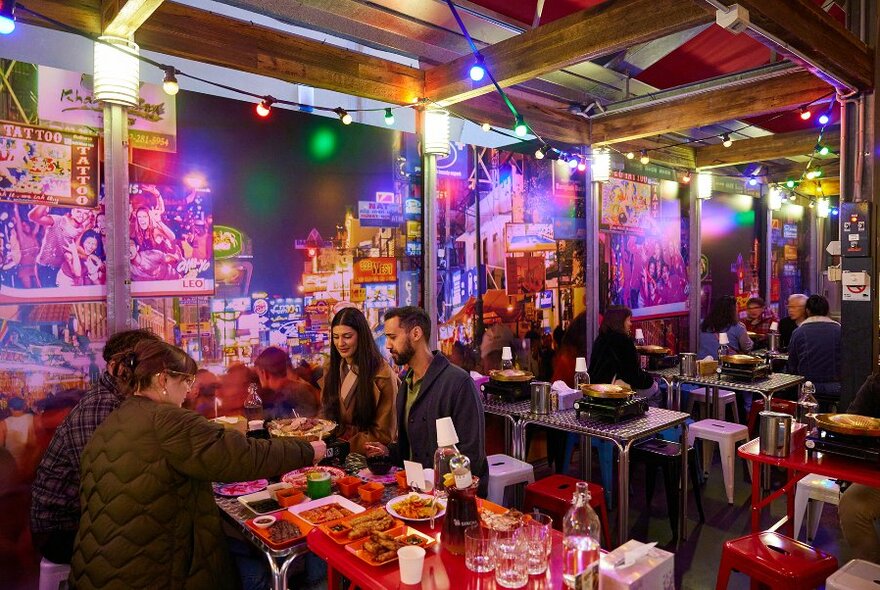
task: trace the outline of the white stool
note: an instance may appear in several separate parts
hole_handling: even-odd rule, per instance
[[[489,468],[488,500],[499,505],[503,504],[505,490],[507,486],[522,483],[534,483],[534,467],[528,463],[503,454],[495,454],[487,457]]]
[[[688,439],[689,445],[693,445],[696,438],[703,438],[703,452],[702,456],[704,474],[708,476],[708,471],[712,461],[713,453],[708,441],[718,442],[721,458],[722,468],[728,503],[733,505],[735,452],[737,441],[748,441],[748,428],[744,425],[712,419],[705,419],[692,424],[688,429]]]
[[[797,484],[794,507],[794,538],[798,539],[805,512],[807,513],[807,538],[810,542],[815,538],[824,503],[830,503],[836,506],[839,505],[840,493],[839,487],[835,480],[823,476],[811,474],[804,477]]]
[[[853,559],[840,568],[839,570],[827,578],[825,586],[826,590],[876,590],[879,586],[877,580],[880,580],[880,564],[874,563],[859,559]]]
[[[62,587],[67,589],[67,581],[70,571],[70,565],[66,564],[57,564],[42,557],[40,564],[39,590],[57,590]]]
[[[721,415],[726,418],[727,406],[732,404],[732,411],[735,423],[740,421],[736,399],[736,392],[725,390],[719,390],[719,403],[722,409]],[[689,394],[689,399],[687,413],[692,414],[695,402],[701,404],[702,408],[706,408],[706,397],[707,393],[705,388],[699,388],[692,390]],[[699,418],[703,418],[703,411],[701,408]]]

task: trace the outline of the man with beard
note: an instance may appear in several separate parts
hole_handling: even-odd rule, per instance
[[[391,456],[399,462],[406,459],[418,462],[427,468],[433,467],[433,458],[437,445],[436,419],[451,416],[459,439],[458,449],[470,459],[473,474],[480,477],[479,492],[484,496],[488,481],[488,467],[485,450],[485,429],[483,405],[470,374],[450,363],[444,355],[429,348],[431,326],[429,316],[420,308],[408,306],[389,310],[385,315],[384,328],[387,348],[397,366],[408,365],[408,370],[396,397],[396,414],[398,429],[397,442],[391,444]],[[387,454],[390,450],[378,443],[367,443],[367,452],[371,455]]]

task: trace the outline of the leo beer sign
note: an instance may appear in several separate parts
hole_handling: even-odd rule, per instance
[[[366,283],[391,283],[397,281],[397,260],[393,257],[372,257],[366,258],[356,259],[354,263],[354,271],[353,282],[361,284]]]

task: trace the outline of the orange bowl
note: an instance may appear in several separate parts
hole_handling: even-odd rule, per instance
[[[406,470],[401,470],[397,471],[395,475],[398,487],[402,489],[408,488],[406,476]]]
[[[352,497],[357,495],[359,487],[364,483],[360,478],[353,476],[346,476],[337,480],[336,483],[341,494],[346,497]]]
[[[375,503],[382,499],[385,487],[383,484],[376,482],[372,482],[363,485],[358,488],[358,493],[363,501],[369,503]]]
[[[287,488],[285,489],[281,489],[276,492],[277,500],[278,504],[283,507],[289,507],[297,504],[303,501],[304,497],[305,497],[302,491],[295,488]]]

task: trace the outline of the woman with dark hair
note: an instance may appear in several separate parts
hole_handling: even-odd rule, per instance
[[[607,307],[599,330],[599,334],[594,342],[588,370],[593,383],[608,383],[623,382],[636,390],[640,397],[653,397],[659,392],[659,388],[650,375],[641,368],[637,351],[631,334],[632,328],[632,312],[628,307],[616,305]]]
[[[395,437],[395,419],[394,404],[398,387],[398,378],[380,354],[367,321],[360,309],[344,308],[334,315],[331,325],[332,342],[329,365],[326,369],[322,392],[322,416],[339,424],[340,437],[349,441],[352,452],[365,454],[364,444],[368,442],[379,442],[387,446]]]
[[[82,589],[102,587],[209,588],[234,588],[239,580],[233,574],[210,481],[232,482],[277,476],[320,460],[327,446],[322,442],[307,443],[290,438],[267,440],[252,439],[180,407],[195,379],[197,363],[182,350],[159,340],[138,342],[133,349],[115,356],[118,383],[126,398],[96,430],[82,453],[80,495],[82,511],[71,563],[71,587]]]
[[[702,359],[708,356],[717,360],[720,342],[719,335],[723,333],[727,334],[729,346],[732,353],[746,353],[752,350],[754,344],[748,335],[745,325],[737,318],[736,303],[735,297],[729,296],[723,296],[714,301],[709,313],[702,323],[699,344],[698,357]]]

